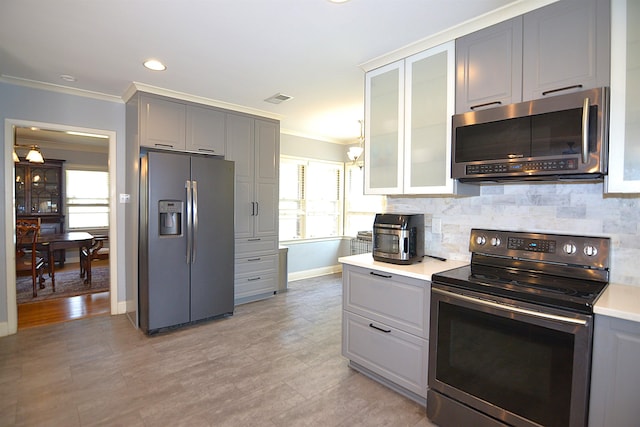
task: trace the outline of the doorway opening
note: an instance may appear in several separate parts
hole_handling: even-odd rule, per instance
[[[103,292],[55,299],[18,305],[16,290],[16,269],[11,254],[15,252],[14,243],[16,239],[7,239],[7,308],[9,333],[15,333],[23,324],[18,325],[20,311],[20,320],[31,319],[25,324],[31,326],[92,316],[118,313],[117,284],[117,272],[115,266],[116,233],[115,174],[115,132],[96,129],[80,128],[53,124],[5,120],[5,157],[15,147],[37,145],[45,158],[66,160],[65,156],[73,160],[68,162],[70,169],[106,170],[108,174],[108,205],[97,211],[90,206],[74,212],[76,218],[73,225],[77,230],[69,229],[70,209],[59,207],[64,216],[63,225],[65,231],[79,231],[78,224],[79,217],[103,216],[109,229],[103,228],[102,232],[108,238],[110,255],[108,259],[92,265],[103,268],[109,276],[108,289]],[[16,176],[15,167],[6,168],[5,178],[6,222],[5,226],[7,236],[15,236],[15,223],[20,205],[16,199]],[[56,264],[56,278],[67,269],[79,269],[79,251],[69,251],[70,255],[67,263]],[[37,200],[30,212],[39,211],[39,204],[46,205],[46,201]],[[88,225],[86,230],[95,234],[99,229],[94,230]],[[45,212],[54,211],[50,207],[44,206]],[[62,200],[62,205],[66,205],[66,200]],[[10,162],[7,158],[5,165]]]

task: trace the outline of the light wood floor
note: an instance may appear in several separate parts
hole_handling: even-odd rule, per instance
[[[19,330],[51,324],[66,322],[72,320],[97,316],[110,315],[110,292],[102,292],[97,293],[65,298],[61,298],[32,303],[18,304],[18,328]],[[67,263],[61,271],[68,269],[78,269],[78,264]],[[103,263],[108,265],[108,261],[98,261],[93,264],[96,265]]]
[[[297,281],[289,284],[289,290],[266,300],[237,306],[233,316],[149,337],[133,327],[126,315],[101,316],[22,330],[16,334],[0,338],[0,426],[27,426],[68,427],[105,426],[274,427],[321,426],[325,427],[384,426],[431,427],[424,408],[351,369],[341,352],[342,295],[340,274],[322,278]]]

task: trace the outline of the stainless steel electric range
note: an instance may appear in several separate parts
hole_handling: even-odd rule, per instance
[[[593,328],[593,306],[609,282],[609,238],[477,229],[472,229],[470,236],[471,265],[432,275],[427,410],[428,418],[440,426],[585,426],[587,422]]]

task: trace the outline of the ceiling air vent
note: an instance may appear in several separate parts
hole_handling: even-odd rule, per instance
[[[280,93],[278,93],[264,100],[267,102],[275,104],[279,104],[285,101],[287,101],[293,98],[292,96],[287,95]]]

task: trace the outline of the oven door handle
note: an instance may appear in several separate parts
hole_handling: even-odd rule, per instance
[[[586,325],[588,321],[581,319],[577,319],[535,311],[517,307],[504,305],[493,301],[489,301],[446,291],[432,288],[432,291],[443,295],[486,306],[499,309],[512,311],[518,313],[532,316],[544,319],[551,320],[580,325]]]

